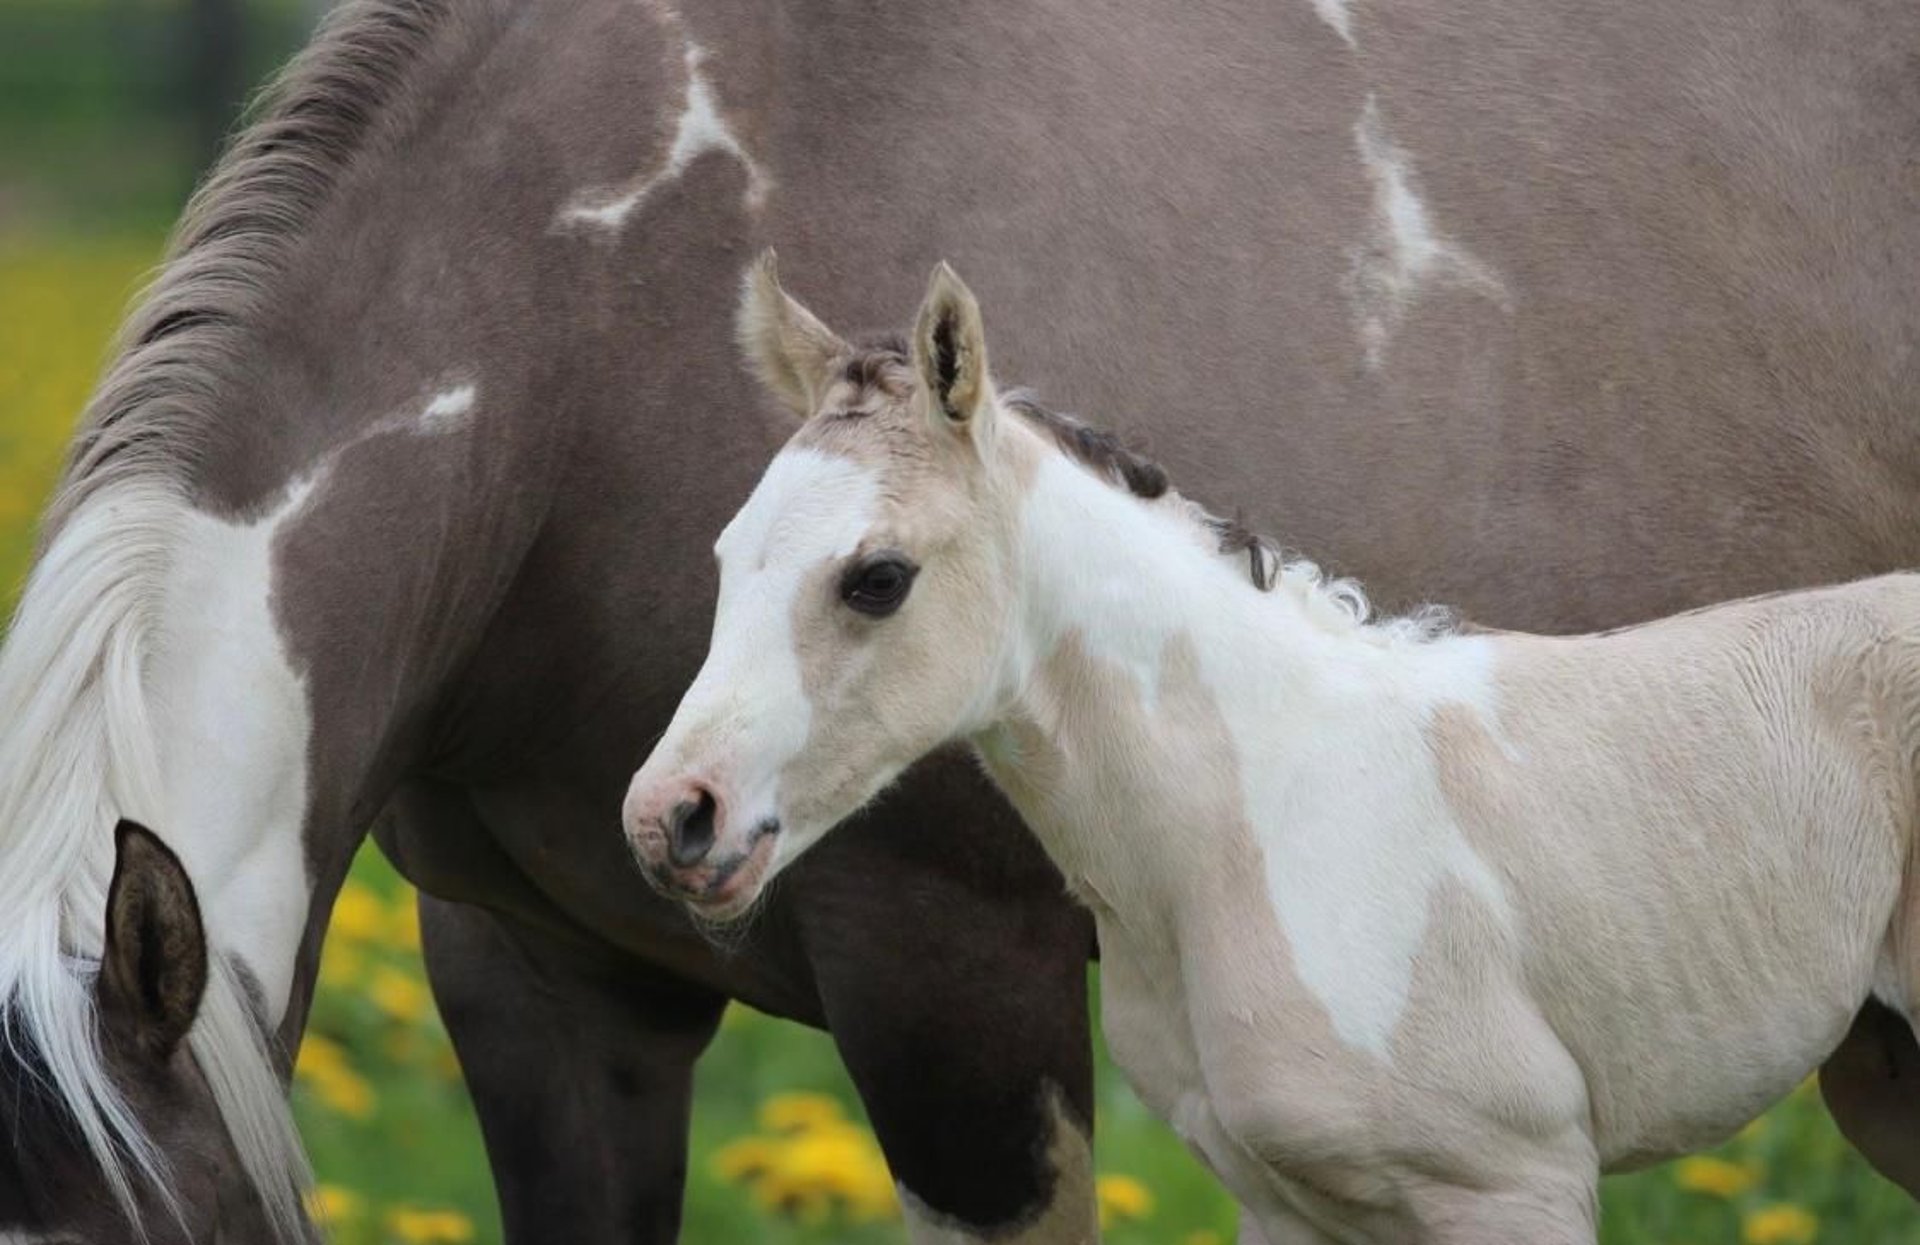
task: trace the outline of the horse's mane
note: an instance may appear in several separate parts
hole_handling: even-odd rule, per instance
[[[1249,582],[1261,592],[1284,590],[1297,595],[1311,618],[1339,630],[1352,630],[1379,642],[1428,639],[1450,630],[1451,614],[1429,607],[1403,617],[1376,620],[1365,590],[1355,579],[1329,575],[1312,559],[1288,555],[1278,544],[1248,528],[1240,518],[1219,516],[1178,493],[1164,468],[1113,433],[1042,404],[1033,391],[1018,387],[1000,395],[1001,404],[1047,436],[1058,449],[1104,481],[1145,501],[1158,501],[1169,496],[1211,535],[1219,553],[1244,561]],[[844,378],[861,389],[885,389],[898,395],[911,373],[905,339],[889,336],[861,341],[845,367]]]
[[[182,216],[163,267],[121,332],[116,356],[83,416],[60,488],[43,524],[41,553],[0,656],[0,1047],[40,1074],[131,1219],[136,1180],[150,1182],[166,1204],[175,1205],[167,1163],[107,1073],[100,1047],[92,993],[116,820],[158,811],[162,789],[145,684],[157,608],[172,562],[184,499],[229,380],[244,362],[247,329],[305,229],[393,103],[443,15],[447,0],[355,0],[338,8],[271,87]],[[233,966],[218,956],[189,1043],[244,1167],[281,1239],[303,1239],[307,1230],[298,1197],[308,1172],[262,1025]]]
[[[449,0],[349,0],[330,13],[307,48],[267,87],[212,173],[193,195],[171,237],[165,262],[119,333],[113,360],[80,422],[61,485],[46,518],[44,543],[89,496],[128,477],[178,477],[193,466],[223,395],[223,386],[243,361],[247,329],[295,245],[406,84],[408,72],[447,12]]]

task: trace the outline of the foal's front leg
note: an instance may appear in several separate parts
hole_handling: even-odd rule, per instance
[[[1509,1242],[1531,1245],[1594,1245],[1597,1241],[1597,1176],[1582,1182],[1576,1176],[1565,1183],[1504,1190],[1464,1189],[1444,1187],[1427,1190],[1412,1202],[1422,1231],[1406,1238],[1410,1245],[1492,1245]]]
[[[1288,1212],[1270,1212],[1267,1217],[1269,1221],[1264,1227],[1251,1211],[1242,1210],[1237,1245],[1336,1245],[1334,1240],[1306,1221]]]

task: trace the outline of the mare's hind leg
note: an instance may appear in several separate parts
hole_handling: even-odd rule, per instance
[[[621,960],[598,973],[586,969],[587,948],[561,942],[476,907],[421,895],[423,939],[433,990],[456,1048],[480,1119],[509,1243],[564,1242],[575,1245],[670,1245],[680,1228],[693,1064],[717,1028],[724,998]]]
[[[1847,1035],[1819,1072],[1821,1093],[1840,1130],[1878,1172],[1920,1199],[1920,1046],[1906,1017],[1871,998],[1856,1017]]]

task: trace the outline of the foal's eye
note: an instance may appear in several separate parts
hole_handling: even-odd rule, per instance
[[[919,568],[899,553],[881,553],[873,556],[851,567],[842,578],[840,588],[841,599],[852,609],[872,617],[885,617],[895,612],[905,600]]]

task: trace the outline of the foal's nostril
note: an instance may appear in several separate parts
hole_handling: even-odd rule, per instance
[[[669,862],[676,867],[685,868],[696,864],[705,858],[714,844],[716,803],[712,793],[699,787],[695,801],[683,801],[675,805],[667,820]]]

